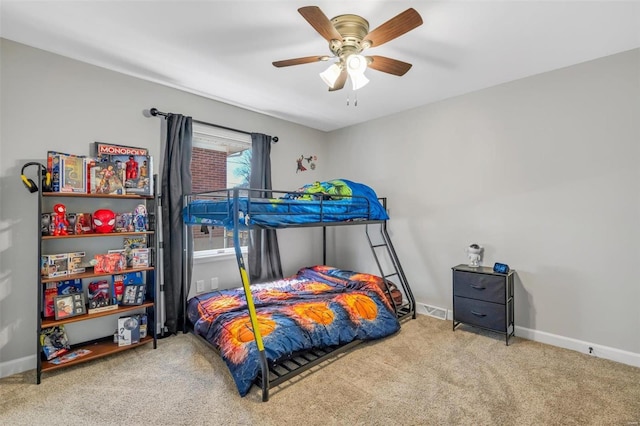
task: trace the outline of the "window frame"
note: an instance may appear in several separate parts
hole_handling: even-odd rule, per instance
[[[230,153],[240,152],[252,149],[251,135],[246,133],[238,132],[202,123],[193,123],[192,130],[192,147],[217,151],[222,152],[226,152],[228,157]],[[235,248],[233,247],[199,250],[194,249],[193,254],[194,263],[201,263],[205,261],[216,260],[223,260],[235,257]],[[248,246],[244,245],[240,247],[243,255],[248,254]],[[226,228],[223,228],[225,233],[231,231]]]

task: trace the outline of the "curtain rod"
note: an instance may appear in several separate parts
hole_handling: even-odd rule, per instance
[[[197,123],[211,126],[223,129],[241,133],[251,135],[251,132],[244,131],[232,128],[211,123],[203,121],[192,119],[192,121]],[[166,118],[170,113],[165,113],[160,111],[156,108],[150,108],[149,113],[153,116],[162,116]],[[272,136],[272,143],[277,143],[279,139],[277,136]]]

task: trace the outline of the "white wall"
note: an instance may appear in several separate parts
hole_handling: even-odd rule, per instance
[[[235,128],[278,136],[280,141],[272,147],[273,187],[285,189],[298,186],[323,177],[326,154],[325,134],[321,132],[86,64],[9,41],[0,39],[0,88],[1,92],[0,129],[0,377],[35,367],[38,270],[36,255],[38,225],[36,196],[27,192],[20,180],[20,169],[26,161],[44,161],[47,149],[88,155],[94,140],[149,148],[155,158],[162,159],[164,119],[144,117],[143,111],[155,106],[163,112],[175,112],[190,115],[196,119]],[[308,244],[308,234],[287,234],[281,240],[284,268],[289,273],[310,259],[320,259],[321,244]],[[307,155],[312,153],[320,157],[316,171],[295,174],[296,160],[303,153]],[[226,263],[220,263],[221,275],[233,280],[239,278],[234,259]],[[155,161],[155,173],[159,172],[161,161]],[[35,178],[35,170],[26,170],[30,177]],[[114,329],[108,323],[105,330]],[[236,274],[226,273],[231,268]]]
[[[640,254],[640,50],[634,50],[465,95],[334,132],[329,136],[332,173],[371,184],[381,196],[388,197],[391,216],[389,229],[417,301],[451,309],[451,266],[468,262],[464,250],[471,242],[485,246],[485,265],[492,266],[495,261],[506,263],[516,270],[515,317],[517,327],[633,353],[640,366],[640,280],[637,266]],[[336,266],[372,269],[369,251],[355,250],[349,243],[355,234],[341,231]]]

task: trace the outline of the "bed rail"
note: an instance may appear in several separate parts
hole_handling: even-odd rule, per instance
[[[348,195],[316,193],[312,194],[297,191],[267,190],[248,188],[233,188],[205,192],[188,195],[184,206],[183,219],[186,224],[195,225],[223,226],[230,230],[237,227],[245,230],[252,225],[267,229],[275,229],[287,227],[314,227],[320,224],[347,225],[356,222],[388,220],[388,215],[377,199],[362,195]],[[232,214],[237,204],[239,215],[234,219]]]

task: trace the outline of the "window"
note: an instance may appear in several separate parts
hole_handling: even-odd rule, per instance
[[[192,171],[192,192],[204,192],[216,189],[239,187],[248,187],[251,168],[251,136],[246,134],[199,123],[193,123]],[[195,257],[205,257],[229,254],[233,253],[233,233],[228,229],[206,227],[202,228],[192,227],[194,242]],[[243,231],[239,234],[241,247],[246,247],[248,243],[248,231]]]

